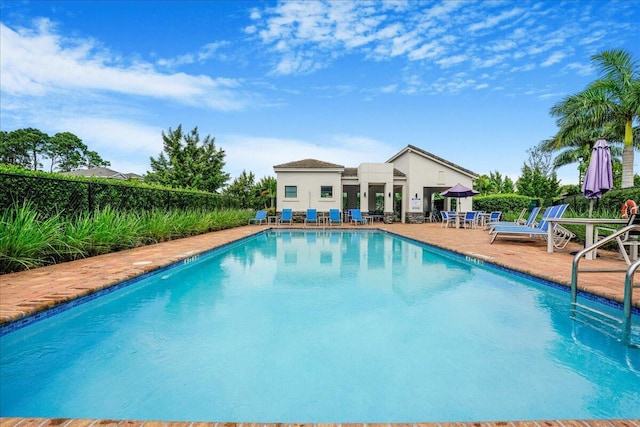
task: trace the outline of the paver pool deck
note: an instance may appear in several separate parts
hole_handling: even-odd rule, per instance
[[[10,274],[0,275],[0,324],[11,322],[148,272],[273,227],[264,225],[252,225],[220,231],[51,266]],[[546,242],[540,239],[501,239],[491,244],[488,232],[482,229],[442,228],[439,223],[414,224],[387,224],[377,223],[364,227],[371,229],[376,228],[465,255],[469,257],[570,286],[573,252],[583,247],[573,242],[564,249],[551,253],[546,252]],[[94,426],[166,426],[177,427],[294,426],[298,424],[173,423],[144,421],[130,421],[12,418],[0,418],[0,427],[63,426],[67,427]],[[396,427],[405,426],[482,427],[486,426],[577,427],[640,427],[640,418],[632,420],[556,420],[517,422],[439,423],[415,424],[392,424]],[[617,301],[623,301],[624,273],[580,273],[579,289]],[[625,266],[616,253],[599,251],[599,257],[592,261],[583,260],[581,266],[608,268]],[[640,291],[633,298],[633,305],[640,308]],[[376,424],[339,424],[343,426],[379,426]],[[344,229],[354,229],[355,226],[344,225]],[[306,229],[314,229],[314,226],[299,226]]]

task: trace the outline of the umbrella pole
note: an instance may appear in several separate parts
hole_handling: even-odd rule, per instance
[[[589,212],[589,218],[591,218],[592,217],[593,205],[594,202],[593,199],[590,199]]]

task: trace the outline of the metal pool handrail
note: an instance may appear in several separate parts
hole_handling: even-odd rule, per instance
[[[619,272],[626,271],[623,305],[623,319],[622,324],[623,342],[628,345],[630,344],[631,321],[631,310],[633,290],[635,286],[633,278],[636,271],[640,266],[640,260],[631,263],[625,251],[621,236],[631,231],[640,231],[640,225],[633,224],[625,227],[617,231],[588,247],[577,252],[573,260],[572,267],[571,294],[571,302],[574,311],[577,306],[577,285],[579,272]],[[601,268],[579,269],[579,263],[585,254],[595,250],[616,239],[620,249],[624,252],[625,261],[629,264],[627,268]]]
[[[627,270],[625,277],[624,306],[623,311],[624,317],[623,328],[623,332],[625,339],[625,344],[630,344],[631,326],[631,307],[633,287],[635,286],[633,278],[636,271],[640,266],[640,260],[636,260],[633,264],[631,264]]]

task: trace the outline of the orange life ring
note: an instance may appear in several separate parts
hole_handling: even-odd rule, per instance
[[[628,199],[622,206],[622,218],[623,218],[627,219],[630,214],[637,214],[638,212],[638,208],[634,200]]]

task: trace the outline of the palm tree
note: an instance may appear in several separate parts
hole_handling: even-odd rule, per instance
[[[584,91],[567,97],[552,107],[550,115],[558,117],[557,123],[560,129],[554,138],[556,148],[571,146],[587,137],[590,144],[601,137],[611,142],[623,142],[623,165],[622,188],[633,187],[634,138],[633,122],[640,119],[640,70],[637,63],[627,51],[617,49],[605,51],[590,58],[599,71],[600,78],[587,87]]]
[[[268,207],[274,208],[274,202],[276,197],[277,189],[277,180],[271,176],[267,176],[262,178],[262,179],[257,185],[259,196],[268,198],[270,202],[270,206]]]
[[[557,137],[542,141],[539,148],[544,152],[561,151],[555,157],[552,164],[553,170],[578,162],[579,183],[582,183],[583,178],[588,166],[595,142],[599,138],[592,136],[578,135],[563,145]],[[622,150],[619,146],[612,143],[610,146],[610,150],[612,161],[619,163],[622,155]],[[611,137],[607,137],[606,134],[600,137],[611,142]]]

